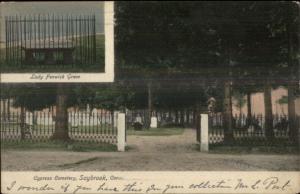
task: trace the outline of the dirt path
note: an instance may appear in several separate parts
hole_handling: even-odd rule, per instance
[[[128,136],[127,139],[127,144],[131,149],[128,151],[133,152],[154,153],[179,153],[198,152],[195,148],[196,140],[196,131],[192,129],[185,129],[182,135],[162,136]]]
[[[60,151],[27,151],[5,150],[1,152],[1,170],[31,170],[35,171],[48,170],[95,171],[103,171],[107,170],[116,171],[144,171],[142,170],[151,171],[176,171],[174,170],[185,171],[193,170],[202,171],[208,171],[212,170],[227,171],[235,170],[246,171],[251,171],[255,170],[262,171],[266,171],[270,170],[275,171],[280,170],[291,171],[300,170],[300,159],[299,155],[293,155],[283,154],[279,155],[267,154],[223,154],[201,153],[196,150],[195,131],[191,130],[186,130],[182,135],[166,136],[128,136],[128,144],[131,149],[126,152],[82,152]]]

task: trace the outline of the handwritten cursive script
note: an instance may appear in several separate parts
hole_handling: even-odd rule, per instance
[[[196,191],[207,192],[211,190],[226,191],[227,193],[231,191],[240,191],[238,192],[249,191],[285,192],[292,187],[292,181],[289,179],[281,181],[279,177],[273,176],[267,177],[263,179],[257,179],[249,181],[248,179],[239,178],[235,179],[213,179],[207,180],[203,179],[199,181],[197,180],[184,184],[177,184],[169,182],[162,183],[160,182],[153,182],[148,180],[144,181],[141,180],[131,181],[124,177],[109,175],[104,175],[100,176],[90,175],[66,176],[35,176],[31,179],[35,182],[30,184],[21,183],[16,180],[11,181],[5,188],[6,188],[7,193],[17,193],[28,192],[35,193],[46,192],[70,193],[74,194],[91,192],[92,193],[103,193],[107,192],[112,193],[159,193],[164,194],[169,193],[198,192]]]

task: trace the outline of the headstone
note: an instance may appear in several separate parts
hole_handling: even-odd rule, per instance
[[[135,119],[135,122],[138,123],[142,123],[142,118],[139,114]]]
[[[90,105],[88,103],[86,107],[86,112],[90,112]]]
[[[93,108],[92,112],[95,116],[98,112],[99,111],[95,108]]]
[[[25,123],[29,125],[33,125],[33,114],[30,112],[26,112],[25,115]]]
[[[157,128],[157,117],[151,117],[150,129],[151,128]]]

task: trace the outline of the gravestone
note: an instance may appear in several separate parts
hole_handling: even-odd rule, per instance
[[[33,125],[33,114],[30,112],[26,112],[25,115],[25,123],[29,125]]]
[[[151,117],[150,129],[151,128],[157,128],[157,117]]]

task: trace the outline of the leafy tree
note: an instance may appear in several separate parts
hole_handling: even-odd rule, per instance
[[[284,35],[284,26],[298,16],[293,2],[163,2],[133,2],[129,3],[121,2],[116,5],[116,22],[117,64],[124,69],[146,69],[145,74],[161,71],[171,72],[176,71],[183,72],[192,71],[203,77],[213,76],[217,79],[223,79],[224,87],[224,117],[225,139],[230,141],[232,136],[231,86],[242,79],[245,85],[253,85],[264,91],[266,108],[266,133],[269,138],[273,138],[271,95],[271,86],[274,81],[274,77],[286,77],[289,68],[297,66],[286,64],[287,39]],[[297,25],[291,25],[295,36]]]
[[[114,83],[104,87],[99,87],[95,90],[93,103],[97,108],[101,108],[106,109],[111,111],[120,110],[124,110],[128,105],[131,98],[132,98],[133,92],[119,83]]]
[[[69,86],[64,86],[60,84],[58,86],[54,85],[36,84],[20,85],[2,84],[1,87],[2,91],[1,94],[1,98],[13,98],[14,100],[13,106],[21,108],[20,119],[22,132],[25,129],[25,114],[26,110],[31,111],[41,110],[45,108],[48,108],[54,105],[56,106],[56,114],[55,131],[52,138],[54,139],[67,140],[69,139],[68,132],[68,121],[67,108],[76,105],[80,105],[80,98],[86,98],[81,95],[85,94],[80,92],[76,87],[72,88]],[[24,138],[24,134],[22,133],[22,138]]]

